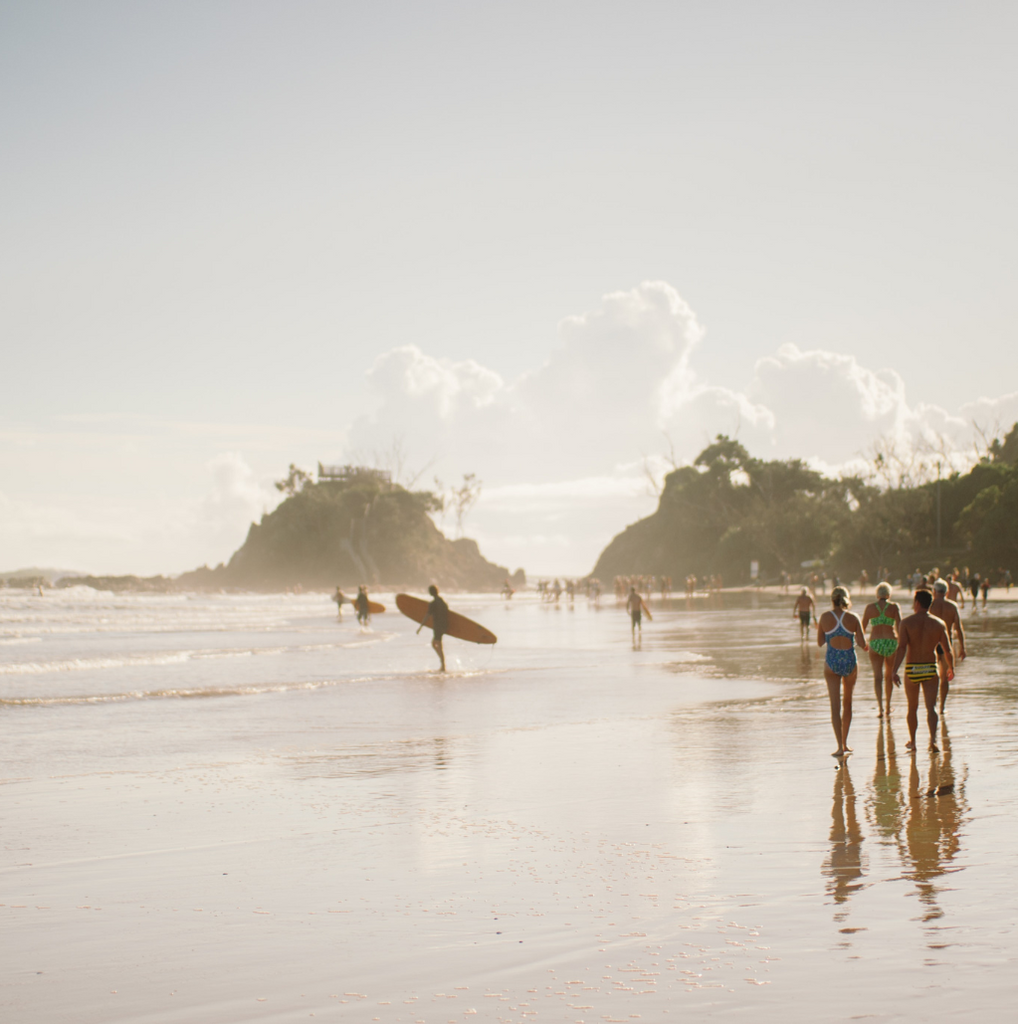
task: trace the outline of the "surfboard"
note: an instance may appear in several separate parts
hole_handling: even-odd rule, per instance
[[[450,609],[448,616],[448,627],[446,635],[477,644],[493,644],[497,642],[497,637],[487,629],[474,621]],[[411,620],[429,628],[431,624],[428,614],[429,601],[414,597],[408,594],[400,593],[395,598],[398,609]]]
[[[332,595],[332,600],[337,603],[340,607],[344,604],[348,604],[355,608],[355,598],[351,598],[341,593]],[[368,605],[369,614],[381,614],[385,612],[385,606],[377,602],[369,600]]]

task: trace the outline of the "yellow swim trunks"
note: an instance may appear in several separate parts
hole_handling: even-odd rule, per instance
[[[905,677],[907,681],[918,684],[933,678],[938,675],[937,667],[936,663],[914,663],[905,665]]]

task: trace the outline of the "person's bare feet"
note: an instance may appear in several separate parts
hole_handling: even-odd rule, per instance
[[[929,751],[933,753],[939,753],[939,747],[932,741],[929,746]]]
[[[911,740],[906,743],[906,749],[914,752],[915,748],[914,741]]]

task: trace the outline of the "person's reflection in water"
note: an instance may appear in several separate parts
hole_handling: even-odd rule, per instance
[[[931,758],[927,784],[922,783],[916,758],[912,758],[909,780],[909,811],[904,830],[904,846],[901,850],[902,858],[911,864],[906,866],[906,876],[916,883],[919,899],[923,906],[923,921],[932,921],[944,915],[937,898],[944,887],[936,883],[943,875],[962,869],[950,866],[960,848],[959,832],[963,810],[963,793],[955,791],[955,778],[951,755],[951,747],[946,724],[941,725],[941,756]]]
[[[800,671],[804,680],[812,681],[814,677],[814,663],[815,649],[813,645],[809,644],[802,644],[800,647]]]
[[[873,780],[871,802],[868,809],[868,814],[880,839],[888,844],[892,844],[900,834],[904,822],[905,810],[901,779],[896,762],[896,748],[891,723],[882,720],[879,724],[876,749],[876,762]]]
[[[863,887],[862,847],[863,837],[856,815],[856,797],[847,763],[842,763],[835,773],[830,838],[831,848],[822,868],[823,875],[829,879],[827,889],[833,896],[835,904],[844,905],[851,896]],[[836,922],[844,919],[846,910],[835,914]]]

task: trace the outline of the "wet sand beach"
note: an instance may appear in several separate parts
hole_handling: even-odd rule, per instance
[[[9,1022],[378,1021],[382,1022],[736,1020],[1013,1020],[1018,854],[1013,798],[1018,761],[1015,710],[1018,608],[1002,600],[963,614],[971,651],[950,691],[939,754],[907,754],[903,693],[895,690],[891,719],[879,722],[865,659],[856,689],[851,758],[835,765],[821,650],[801,643],[786,595],[736,593],[651,604],[655,617],[634,649],[627,615],[613,604],[549,607],[529,598],[450,597],[450,604],[500,635],[494,650],[447,641],[449,675],[441,676],[426,638],[392,609],[361,632],[351,615],[338,622],[327,596],[116,596],[75,590],[43,597],[0,595],[0,750],[2,1017]]]

